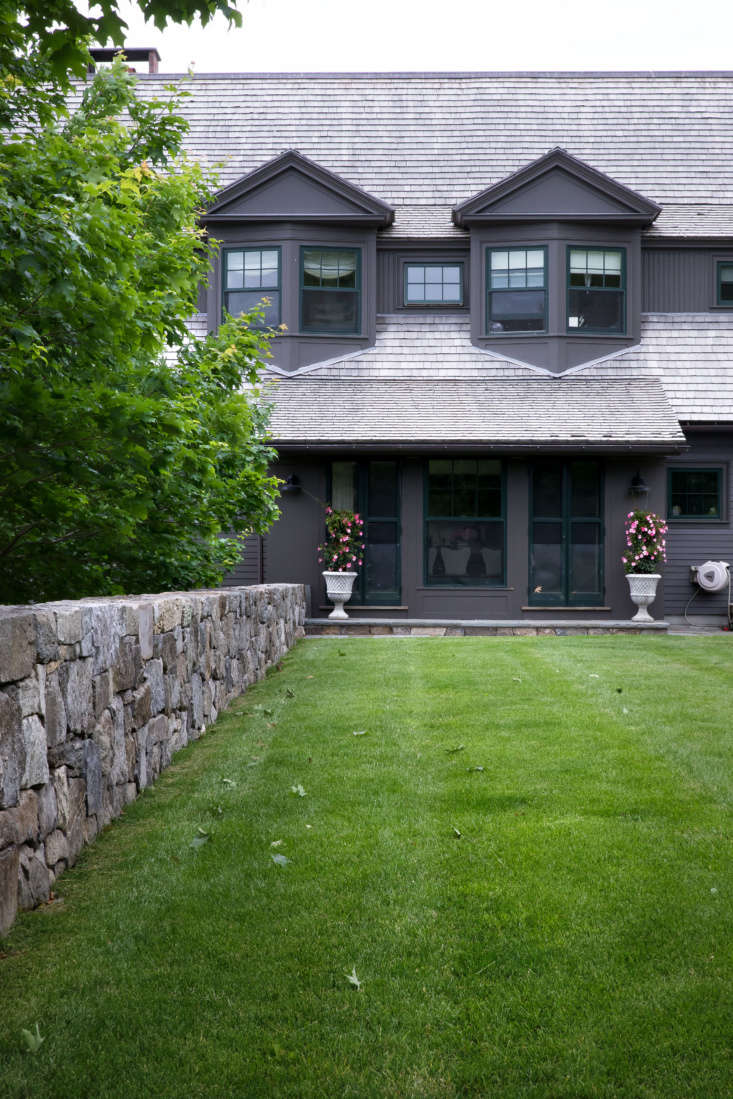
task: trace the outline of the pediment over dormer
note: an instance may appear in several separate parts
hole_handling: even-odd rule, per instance
[[[206,222],[219,221],[292,221],[336,223],[379,227],[391,224],[395,212],[385,203],[305,157],[295,150],[289,150],[220,191],[202,220]]]
[[[535,221],[572,221],[606,223],[643,227],[651,224],[660,212],[659,206],[557,147],[517,172],[454,208],[453,217],[455,224],[461,227],[480,224]]]

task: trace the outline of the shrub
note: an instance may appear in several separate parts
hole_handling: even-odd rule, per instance
[[[358,514],[347,510],[336,510],[326,507],[326,525],[327,533],[326,540],[318,548],[318,561],[325,566],[326,571],[343,572],[354,571],[356,567],[363,564],[364,543],[362,539],[363,533],[363,521]]]
[[[625,525],[627,553],[621,558],[626,573],[655,573],[666,560],[666,542],[665,538],[668,528],[666,522],[655,514],[637,510],[628,513]]]

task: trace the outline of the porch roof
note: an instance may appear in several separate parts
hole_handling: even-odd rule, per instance
[[[266,389],[266,398],[273,403],[271,429],[274,444],[282,449],[372,446],[392,449],[451,446],[472,449],[538,449],[673,452],[685,447],[685,438],[658,379],[512,378],[484,379],[400,379],[324,378],[313,375],[272,382]]]

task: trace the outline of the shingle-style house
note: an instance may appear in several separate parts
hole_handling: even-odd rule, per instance
[[[311,585],[314,617],[328,609],[315,548],[323,537],[323,503],[356,508],[365,519],[367,548],[349,613],[411,619],[627,619],[633,611],[621,565],[625,514],[637,505],[669,517],[669,561],[655,607],[657,617],[681,615],[694,590],[689,566],[711,559],[733,560],[731,461],[733,457],[733,73],[533,73],[196,76],[189,87],[190,152],[207,163],[223,162],[226,185],[203,220],[223,245],[196,323],[216,327],[224,309],[236,313],[266,295],[268,324],[288,326],[274,341],[271,367],[272,432],[286,486],[280,519],[262,542],[252,538],[234,580],[300,581]],[[724,615],[728,593],[697,597],[695,613]],[[141,95],[160,91],[160,77],[141,77]]]

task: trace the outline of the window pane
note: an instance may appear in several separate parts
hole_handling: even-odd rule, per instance
[[[451,284],[458,284],[460,281],[460,267],[456,265],[457,266],[444,266],[442,269],[444,283]]]
[[[532,527],[531,585],[533,595],[562,595],[564,587],[564,576],[563,523],[559,522],[533,522]]]
[[[359,294],[346,290],[332,290],[322,289],[318,290],[304,289],[302,296],[302,326],[304,331],[323,332],[356,333],[359,329]]]
[[[593,461],[577,461],[569,464],[570,475],[571,515],[575,517],[600,517],[600,483],[598,462]]]
[[[503,547],[504,533],[502,521],[490,521],[472,520],[469,524],[453,521],[428,521],[427,526],[427,579],[429,584],[465,585],[471,586],[503,583],[504,557]]]
[[[427,284],[435,285],[436,283],[439,287],[442,283],[442,269],[438,267],[429,266],[425,268],[425,280]]]
[[[259,272],[261,261],[261,252],[259,251],[248,250],[248,251],[244,253],[244,264],[245,270],[253,270]]]
[[[507,270],[509,265],[508,262],[508,251],[491,251],[491,266],[492,270]]]
[[[720,289],[719,294],[721,302],[733,302],[733,264],[719,264]]]
[[[244,258],[243,252],[233,252],[231,251],[227,253],[227,267],[229,271],[236,270],[240,270],[243,268]]]
[[[331,506],[336,510],[343,510],[356,511],[356,495],[357,491],[356,478],[357,465],[352,461],[345,462],[332,462],[331,467]]]
[[[533,470],[533,514],[537,517],[557,518],[563,515],[563,470],[560,464],[549,463],[545,465],[536,465]]]
[[[620,252],[614,251],[608,251],[604,253],[605,259],[605,269],[606,273],[618,272],[620,275],[621,269],[621,263],[622,257]]]
[[[671,518],[687,517],[705,519],[717,519],[721,517],[721,495],[722,475],[720,470],[671,470],[669,478],[670,491],[669,512]]]
[[[584,328],[597,331],[622,332],[624,324],[624,291],[604,290],[580,290],[571,288],[569,292],[569,311],[568,324],[570,328]]]
[[[227,312],[235,316],[247,312],[257,305],[261,305],[265,297],[269,301],[264,307],[264,319],[261,323],[265,327],[276,327],[280,321],[280,295],[278,291],[263,291],[259,289],[254,291],[238,291],[224,293],[224,306]]]
[[[571,524],[570,567],[570,589],[569,594],[571,599],[581,594],[598,595],[601,590],[601,531],[599,523],[581,523],[575,522]]]
[[[425,291],[425,287],[423,283],[408,283],[407,290],[407,302],[424,302],[426,296]]]
[[[407,270],[407,279],[408,283],[424,283],[425,279],[425,266],[420,266],[408,265]]]
[[[368,467],[368,515],[373,516],[396,516],[399,510],[398,499],[398,487],[397,464],[392,461],[371,461]]]
[[[533,331],[542,331],[545,326],[545,291],[528,290],[526,291],[500,291],[490,293],[490,328],[492,332]]]
[[[399,524],[395,521],[367,521],[365,528],[365,537],[366,545],[364,562],[366,593],[369,597],[396,598],[399,590]]]
[[[448,303],[460,303],[461,299],[461,290],[460,285],[444,285],[443,290],[443,300]]]

